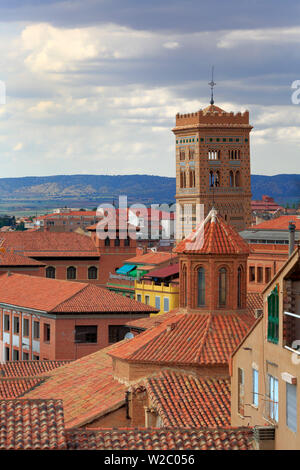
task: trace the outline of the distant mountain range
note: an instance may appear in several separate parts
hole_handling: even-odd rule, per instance
[[[56,207],[66,205],[76,207],[94,207],[103,202],[111,202],[120,195],[127,195],[129,204],[140,202],[145,204],[158,203],[173,203],[175,192],[175,178],[146,175],[118,175],[114,176],[100,175],[59,175],[55,176],[7,178],[0,178],[0,211],[25,207],[33,209],[44,207]],[[275,176],[251,175],[253,199],[261,199],[263,194],[274,197],[275,201],[281,204],[300,202],[300,174],[281,174]]]

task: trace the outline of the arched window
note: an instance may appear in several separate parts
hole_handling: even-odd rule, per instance
[[[46,269],[46,277],[49,278],[55,278],[55,276],[56,272],[55,267],[51,266],[48,266]]]
[[[230,171],[229,176],[230,187],[233,187],[234,186],[234,182],[233,171]]]
[[[110,241],[109,237],[106,237],[105,242],[105,246],[110,246]]]
[[[187,304],[187,272],[186,267],[184,264],[182,271],[182,275],[183,297],[183,306],[186,306]]]
[[[191,187],[195,187],[195,170],[193,169],[191,170],[189,170],[189,186]]]
[[[220,186],[220,173],[218,170],[215,175],[215,186],[218,187]]]
[[[88,279],[97,279],[98,275],[98,271],[97,267],[93,266],[92,266],[88,268]]]
[[[76,279],[76,268],[72,266],[71,266],[67,268],[67,279]]]
[[[200,267],[198,270],[198,307],[206,305],[205,304],[205,271],[203,267]]]
[[[221,307],[225,307],[226,305],[227,284],[227,272],[226,268],[221,268],[219,271],[219,306]]]
[[[118,247],[119,245],[120,247],[120,240],[118,236],[117,236],[114,241],[114,246]]]
[[[214,186],[214,175],[213,171],[210,171],[209,176],[209,186],[212,187]]]
[[[240,267],[238,268],[237,279],[237,304],[238,308],[241,308],[242,306],[241,290],[242,286],[242,268]]]
[[[240,186],[240,173],[238,170],[235,175],[235,186],[238,187]]]
[[[124,246],[130,246],[130,239],[128,236],[124,241]]]

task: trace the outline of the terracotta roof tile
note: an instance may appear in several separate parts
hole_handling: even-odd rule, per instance
[[[187,253],[216,254],[234,254],[249,253],[249,246],[240,235],[236,232],[234,228],[225,222],[219,214],[213,208],[205,220],[201,223],[184,239],[180,242],[173,251],[177,253]]]
[[[126,263],[135,264],[143,264],[158,265],[164,262],[167,262],[172,260],[176,261],[177,257],[174,253],[166,252],[150,252],[145,254],[137,256],[136,256],[127,260],[126,259]]]
[[[165,267],[153,270],[148,274],[144,276],[150,277],[165,278],[167,278],[166,277],[178,274],[179,276],[179,263],[176,263]]]
[[[61,368],[51,371],[45,381],[33,390],[25,394],[23,398],[42,399],[47,399],[55,397],[62,400],[64,409],[65,421],[65,427],[70,428],[83,425],[90,422],[113,409],[117,409],[125,403],[125,397],[126,385],[120,383],[113,378],[112,362],[110,357],[107,356],[106,352],[110,348],[106,348],[95,353],[84,357],[69,364]]]
[[[25,307],[53,313],[72,312],[127,312],[154,313],[159,311],[155,308],[120,295],[103,288],[88,283],[76,282],[13,273],[9,275],[3,273],[0,277],[0,303],[4,303],[21,307]]]
[[[243,338],[256,319],[251,315],[234,313],[218,314],[209,313],[205,314],[181,313],[180,309],[178,314],[171,316],[161,324],[142,333],[131,339],[116,345],[108,352],[111,356],[135,362],[146,362],[157,363],[206,365],[227,364],[231,353]]]
[[[36,360],[32,361],[8,361],[0,364],[0,377],[14,378],[37,377],[44,373],[47,373],[57,368],[70,363],[72,361],[39,361]]]
[[[27,252],[44,252],[44,254],[48,252],[69,252],[71,257],[72,252],[93,252],[97,254],[96,248],[90,237],[73,232],[65,232],[61,233],[57,232],[46,232],[36,231],[27,233],[29,231],[19,232],[15,231],[13,232],[3,233],[0,238],[3,240],[3,246],[12,248],[18,252],[21,253],[27,254]]]
[[[256,308],[257,309],[263,309],[263,295],[260,293],[247,293],[247,299],[246,297],[247,303],[247,307],[249,314],[253,315],[254,316]]]
[[[2,399],[17,398],[21,396],[25,393],[32,389],[43,382],[43,378],[0,378],[0,398]]]
[[[296,230],[300,230],[300,216],[298,215],[282,215],[282,216],[262,222],[249,228],[249,229],[256,230],[288,230],[289,224],[290,220],[291,221],[296,225]]]
[[[164,427],[186,428],[224,426],[230,426],[230,380],[222,378],[198,377],[185,373],[170,371],[163,371],[158,375],[153,377],[149,377],[145,382],[146,389],[161,418]]]
[[[76,430],[67,432],[67,441],[68,449],[76,450],[189,450],[252,450],[253,432],[251,428],[230,428],[194,429],[107,429],[89,431],[87,430]]]
[[[64,425],[64,419],[62,403],[60,400],[35,400],[11,399],[9,400],[0,400],[0,449],[4,449],[8,450],[13,449],[33,450],[42,449],[66,449],[66,443]]]
[[[1,253],[0,256],[0,267],[4,267],[4,266],[8,267],[23,266],[34,266],[32,267],[44,266],[44,264],[28,257],[29,256],[25,256],[7,250],[5,253]]]

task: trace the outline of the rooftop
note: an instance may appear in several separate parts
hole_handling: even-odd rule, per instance
[[[296,226],[296,230],[300,230],[300,216],[298,215],[282,215],[282,216],[262,222],[254,226],[249,228],[248,230],[288,230],[289,226],[289,222],[293,222]]]
[[[163,426],[169,428],[187,428],[225,426],[230,426],[230,379],[205,377],[200,378],[193,375],[182,372],[164,370],[158,375],[146,379],[145,386],[152,403],[156,406],[158,413],[162,420]]]
[[[0,363],[0,377],[11,378],[17,378],[34,377],[39,376],[44,373],[48,373],[50,371],[67,364],[72,361],[39,361],[35,360],[31,361],[21,360],[19,361],[7,361],[3,363]]]
[[[225,222],[215,209],[212,209],[207,216],[205,220],[198,225],[187,237],[180,242],[178,244],[174,250],[177,253],[190,253],[213,254],[249,254],[249,246],[243,239],[234,229],[234,228]]]
[[[147,253],[142,255],[136,256],[127,260],[126,259],[126,263],[131,264],[136,264],[155,265],[155,266],[169,261],[174,260],[174,264],[177,259],[177,257],[174,253],[166,252],[149,252]]]
[[[43,311],[55,313],[68,312],[66,313],[115,312],[150,313],[156,313],[157,309],[120,295],[98,286],[87,283],[67,281],[13,273],[9,274],[5,273],[0,276],[0,303],[12,305]]]
[[[44,266],[44,264],[28,257],[20,254],[15,253],[8,249],[3,253],[0,253],[0,267],[17,267],[15,266],[24,267],[40,267]]]

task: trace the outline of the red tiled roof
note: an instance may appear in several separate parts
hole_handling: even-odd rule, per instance
[[[174,275],[178,273],[179,275],[179,263],[176,263],[165,267],[157,269],[156,269],[147,274],[147,277],[151,277],[164,278]]]
[[[67,432],[67,441],[68,449],[73,450],[177,450],[252,450],[253,432],[251,428],[241,428],[227,427],[229,428],[197,429],[154,429],[150,428],[144,429],[113,429],[91,430],[75,430]]]
[[[145,331],[131,339],[115,345],[109,352],[111,356],[135,362],[206,365],[227,365],[231,353],[243,338],[256,319],[251,315],[235,313],[221,314],[208,313],[204,314],[182,313],[172,316],[158,326]]]
[[[72,361],[36,361],[38,360],[30,361],[23,360],[21,361],[7,361],[4,363],[0,363],[0,377],[14,378],[36,377],[46,372],[48,372],[67,364]]]
[[[247,293],[247,299],[246,297],[247,303],[247,307],[249,314],[253,315],[254,316],[256,308],[257,309],[263,309],[263,295],[260,293]]]
[[[169,428],[173,427],[178,428],[188,428],[205,427],[226,426],[230,426],[230,380],[222,378],[198,377],[185,373],[169,371],[162,371],[158,376],[150,377],[145,382],[146,389],[150,398],[162,420],[163,426]]]
[[[101,256],[95,251],[64,251],[54,250],[50,251],[46,250],[41,250],[37,251],[30,251],[26,252],[26,255],[30,257],[41,258],[52,258],[56,257],[63,258],[76,258],[80,257],[85,258],[97,258],[97,259]]]
[[[9,275],[3,273],[0,277],[0,303],[4,303],[12,305],[50,312],[119,312],[141,312],[154,313],[159,311],[153,307],[141,303],[108,290],[88,283],[75,282],[13,273]]]
[[[285,215],[266,221],[265,221],[251,227],[251,229],[256,230],[288,230],[289,224],[290,220],[291,221],[296,225],[296,230],[300,230],[300,219],[299,215]]]
[[[81,426],[88,423],[112,410],[117,409],[125,403],[125,393],[127,386],[119,382],[113,378],[112,362],[106,353],[109,348],[101,350],[77,360],[61,368],[55,370],[48,373],[44,383],[24,395],[24,398],[41,399],[57,398],[62,400],[64,409],[65,423],[65,428],[71,428],[77,426]]]
[[[27,450],[66,449],[66,444],[64,425],[64,415],[61,401],[55,399],[43,400],[8,399],[10,400],[0,400],[0,449],[13,450],[21,449],[22,450]]]
[[[125,324],[128,326],[132,326],[134,330],[134,328],[145,330],[156,326],[164,322],[167,318],[172,317],[177,314],[175,310],[169,312],[145,318],[142,318],[134,320],[130,320]]]
[[[204,221],[197,226],[187,237],[180,242],[178,244],[174,250],[177,253],[192,253],[215,254],[232,254],[249,253],[249,246],[235,230],[235,229],[224,221],[221,216],[218,215],[216,210],[212,209]]]
[[[44,266],[44,264],[28,257],[23,255],[8,251],[4,252],[6,253],[1,253],[0,256],[0,267],[5,267],[24,266],[28,266],[39,267]]]
[[[0,378],[0,398],[2,399],[17,398],[21,396],[25,393],[32,389],[43,382],[43,378]]]
[[[145,254],[137,256],[136,256],[125,261],[126,263],[133,264],[145,264],[158,265],[164,262],[171,261],[172,259],[176,262],[177,256],[173,254],[175,253],[165,252],[150,252]]]
[[[19,232],[15,231],[13,232],[3,233],[0,238],[3,240],[3,246],[6,247],[8,246],[21,253],[27,254],[27,252],[35,253],[41,251],[45,253],[50,252],[64,252],[66,253],[70,252],[70,257],[74,251],[74,253],[81,252],[93,252],[97,253],[96,247],[90,237],[73,232],[65,232],[61,233],[57,232],[46,232],[36,231],[28,233],[28,231]]]

